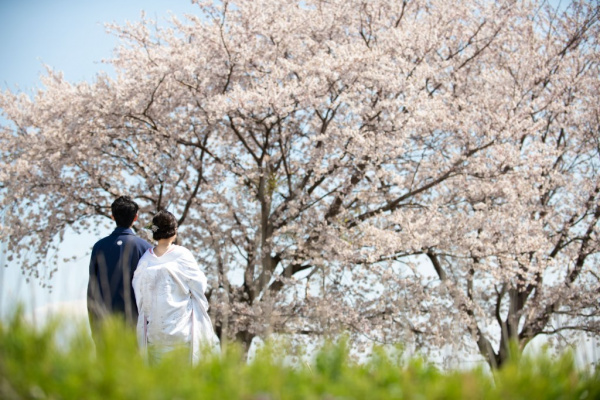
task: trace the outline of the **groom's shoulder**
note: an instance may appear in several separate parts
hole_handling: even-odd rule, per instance
[[[109,248],[116,245],[121,246],[122,244],[126,244],[129,246],[134,245],[139,248],[145,250],[153,246],[150,243],[141,237],[137,236],[133,231],[120,231],[117,229],[110,234],[100,239],[94,244],[93,249],[98,250]]]
[[[144,248],[144,251],[153,246],[148,242],[148,241],[138,236],[134,236],[134,240],[135,240],[137,245],[140,247]]]
[[[96,241],[93,247],[94,249],[98,249],[106,246],[113,241],[111,238],[112,235],[108,235]]]
[[[123,240],[125,240],[130,243],[134,244],[139,247],[142,247],[146,249],[153,246],[148,242],[148,241],[141,237],[136,235],[137,234],[129,234],[123,236]]]

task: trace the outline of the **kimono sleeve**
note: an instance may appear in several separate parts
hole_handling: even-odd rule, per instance
[[[200,269],[191,252],[187,248],[180,260],[181,271],[185,282],[188,286],[191,292],[198,297],[203,298],[207,287],[207,279],[204,273]]]
[[[98,248],[98,243],[93,248],[90,258],[89,267],[89,277],[87,291],[87,304],[88,316],[93,330],[96,326],[108,313],[108,310],[103,297],[102,284],[106,285],[106,268],[100,268],[101,265],[105,266],[103,255]]]

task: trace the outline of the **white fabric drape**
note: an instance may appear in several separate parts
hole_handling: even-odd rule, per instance
[[[208,302],[205,296],[207,281],[205,274],[200,270],[191,252],[184,247],[172,245],[166,253],[159,257],[150,249],[143,255],[139,262],[133,278],[133,285],[139,314],[137,326],[138,343],[144,352],[149,352],[155,361],[163,354],[181,346],[189,347],[192,364],[198,363],[203,348],[218,352],[219,344],[207,312]]]

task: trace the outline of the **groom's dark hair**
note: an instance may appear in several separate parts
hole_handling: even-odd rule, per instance
[[[128,196],[121,196],[112,203],[111,208],[112,214],[116,223],[118,227],[122,227],[127,228],[131,227],[138,212],[139,206]]]

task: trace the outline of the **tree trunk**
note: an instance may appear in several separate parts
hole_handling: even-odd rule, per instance
[[[244,358],[247,359],[250,347],[255,336],[255,335],[246,330],[242,331],[240,331],[236,333],[236,341],[241,345],[243,350]]]

